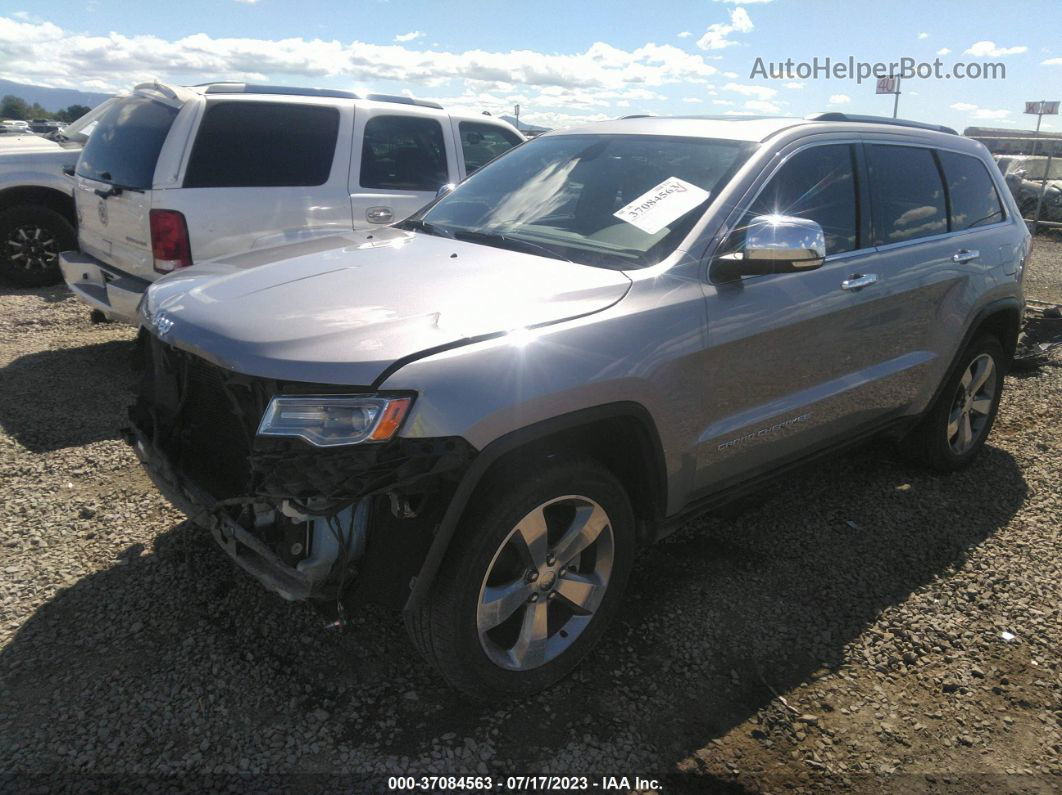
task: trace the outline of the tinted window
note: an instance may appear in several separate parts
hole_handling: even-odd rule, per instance
[[[738,231],[738,238],[728,247],[735,251],[743,241],[742,229],[755,216],[775,214],[799,217],[815,221],[823,228],[827,256],[857,249],[859,220],[853,148],[846,144],[817,146],[801,151],[790,157],[755,200]]]
[[[878,244],[895,243],[943,233],[948,231],[943,184],[933,154],[929,149],[886,145],[870,145],[869,150],[870,181],[875,200],[875,231]]]
[[[435,191],[449,180],[442,125],[433,119],[402,116],[376,116],[368,121],[365,126],[360,181],[362,187],[368,188],[425,191]]]
[[[465,161],[467,174],[471,174],[491,160],[519,143],[520,139],[515,133],[497,125],[471,122],[460,122],[459,127],[463,156]]]
[[[185,188],[314,186],[326,183],[332,166],[339,123],[339,111],[332,107],[284,103],[222,102],[209,105],[199,129],[184,181]]]
[[[77,172],[80,176],[130,188],[146,189],[151,187],[159,153],[177,112],[176,108],[140,96],[132,96],[115,104],[100,118],[79,158]]]
[[[944,151],[938,151],[947,184],[950,203],[950,228],[955,231],[998,222],[1004,219],[1003,210],[996,190],[990,176],[981,161],[976,158]]]

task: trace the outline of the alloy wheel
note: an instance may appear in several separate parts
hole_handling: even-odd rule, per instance
[[[568,495],[551,500],[530,511],[505,538],[490,563],[480,589],[476,618],[480,644],[493,663],[508,670],[525,671],[545,665],[567,651],[592,621],[608,587],[613,568],[615,544],[610,518],[600,505],[587,497]]]
[[[60,246],[56,238],[45,228],[35,225],[23,225],[12,230],[4,242],[4,253],[10,263],[24,270],[45,270],[57,266]]]
[[[968,366],[959,384],[948,419],[947,432],[949,446],[955,454],[962,455],[972,448],[983,435],[994,405],[997,388],[994,359],[988,354],[984,353],[974,359]]]

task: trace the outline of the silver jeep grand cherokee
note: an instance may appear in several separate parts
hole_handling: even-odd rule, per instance
[[[941,127],[829,113],[807,119],[638,118],[550,133],[512,150],[402,224],[359,235],[319,240],[207,262],[158,281],[141,304],[146,372],[127,435],[156,483],[244,568],[285,598],[309,600],[341,621],[363,599],[401,606],[414,644],[452,685],[480,698],[530,693],[566,675],[600,638],[618,609],[638,545],[656,540],[691,516],[752,488],[773,473],[875,434],[889,432],[938,471],[964,467],[979,453],[992,426],[1019,329],[1022,273],[1031,238],[985,147]]]

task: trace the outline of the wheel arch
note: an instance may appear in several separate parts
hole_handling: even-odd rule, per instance
[[[77,223],[74,199],[66,193],[51,187],[28,185],[27,184],[0,190],[0,212],[22,206],[43,206],[60,214],[76,229]]]
[[[597,459],[619,479],[629,495],[638,525],[640,540],[651,540],[655,529],[662,522],[666,504],[667,484],[663,450],[655,424],[646,407],[634,402],[618,402],[577,411],[549,419],[511,432],[490,443],[478,454],[454,493],[414,582],[405,606],[406,611],[421,603],[428,593],[464,513],[493,474],[535,458],[544,458],[552,454],[583,454]]]

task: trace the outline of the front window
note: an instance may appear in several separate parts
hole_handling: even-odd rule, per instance
[[[694,225],[710,201],[752,151],[752,144],[714,139],[643,135],[575,135],[546,136],[515,148],[461,184],[459,188],[404,225],[409,228],[590,265],[622,269],[653,265],[669,254]]]
[[[1041,158],[1032,158],[1016,163],[1014,168],[1019,168],[1025,171],[1024,179],[1029,180],[1035,180],[1039,181],[1044,179],[1046,172],[1048,180],[1062,180],[1062,158],[1052,158],[1049,173],[1047,168],[1048,164],[1048,159],[1045,157]]]

